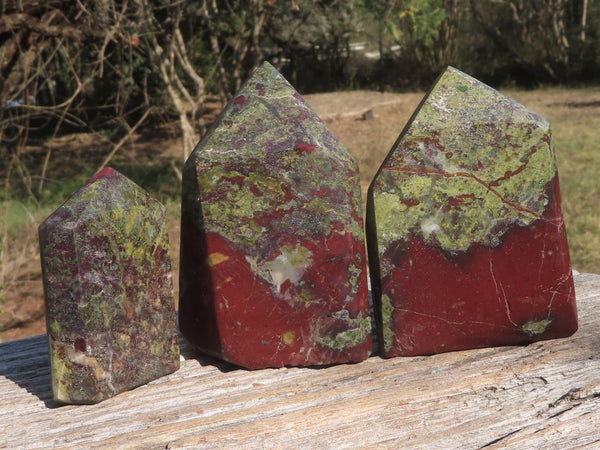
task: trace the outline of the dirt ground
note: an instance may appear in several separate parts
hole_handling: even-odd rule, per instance
[[[309,95],[305,97],[308,102],[356,158],[361,171],[361,182],[364,193],[376,170],[422,98],[424,94],[395,94],[364,91],[354,91]],[[45,333],[45,325],[42,281],[39,256],[36,252],[30,252],[28,258],[12,275],[13,287],[6,295],[5,301],[0,307],[3,311],[0,318],[0,342],[12,340]],[[600,114],[600,90],[590,93],[582,89],[575,97],[572,91],[558,92],[539,91],[508,93],[522,103],[550,120],[571,110],[584,114]],[[179,237],[179,223],[169,223],[169,231],[174,267],[178,267]],[[180,148],[176,139],[162,143],[162,148],[174,150]],[[178,273],[175,269],[175,299],[178,294]]]

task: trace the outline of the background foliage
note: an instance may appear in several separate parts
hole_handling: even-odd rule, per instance
[[[451,64],[493,86],[532,87],[543,85],[580,85],[600,81],[600,0],[311,0],[0,0],[0,187],[6,200],[21,198],[36,206],[62,194],[57,178],[71,178],[76,186],[91,167],[96,171],[112,161],[124,145],[132,143],[139,129],[152,126],[154,136],[163,133],[182,136],[181,150],[176,160],[154,170],[162,176],[166,170],[180,176],[179,168],[208,126],[207,107],[227,101],[254,67],[268,59],[304,94],[353,88],[401,91],[427,89],[445,66]],[[93,135],[97,146],[71,158],[65,146],[52,145],[52,139],[75,133]],[[71,160],[70,166],[59,168],[56,163]]]
[[[183,139],[183,159],[189,154],[204,126],[201,118],[202,106],[210,93],[226,100],[238,89],[250,70],[267,58],[303,93],[355,88],[390,90],[413,90],[427,87],[446,65],[451,64],[495,86],[513,85],[531,87],[543,84],[575,84],[599,81],[600,0],[359,0],[54,0],[1,0],[0,5],[0,134],[3,174],[18,172],[18,180],[34,199],[39,194],[28,181],[27,167],[20,164],[22,149],[30,139],[79,130],[101,134],[109,150],[104,165],[140,125],[177,119]],[[45,173],[42,165],[38,186],[43,190]]]
[[[427,88],[447,64],[453,65],[494,86],[534,86],[553,84],[568,85],[598,82],[600,71],[600,0],[306,0],[40,0],[0,0],[0,181],[5,189],[38,205],[52,185],[52,163],[61,152],[44,144],[49,138],[75,132],[93,133],[104,147],[86,161],[100,168],[107,164],[140,127],[175,122],[183,141],[180,159],[171,168],[178,174],[178,164],[188,156],[207,126],[203,118],[205,107],[215,94],[222,102],[230,98],[253,68],[266,59],[274,63],[301,93],[358,88],[385,90],[411,90]]]

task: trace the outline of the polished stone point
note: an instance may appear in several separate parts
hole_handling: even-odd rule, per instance
[[[359,180],[356,162],[289,83],[269,63],[263,63],[234,97],[213,127],[198,145],[184,166],[183,181],[180,279],[180,326],[183,336],[201,351],[246,368],[318,365],[362,361],[370,355],[372,344]]]
[[[549,123],[520,104],[450,66],[440,77],[414,114],[389,153],[369,188],[367,203],[367,233],[371,279],[382,354],[387,357],[403,355],[422,355],[454,350],[503,345],[523,344],[538,340],[569,336],[577,330],[577,317],[572,276],[564,223],[561,210],[558,178]]]
[[[39,233],[54,400],[63,403],[96,403],[179,369],[179,351],[173,295],[171,265],[164,207],[133,182],[112,168],[105,168],[75,193],[40,225]]]

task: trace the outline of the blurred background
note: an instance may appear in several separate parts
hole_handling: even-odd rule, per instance
[[[553,127],[572,262],[576,270],[600,273],[600,118],[600,0],[166,0],[0,0],[0,341],[44,332],[43,294],[37,239],[37,225],[100,168],[110,164],[162,201],[167,207],[175,278],[177,282],[181,167],[193,148],[249,74],[261,61],[269,60],[308,101],[359,162],[363,191],[429,86],[447,65],[452,65],[501,90],[550,120]]]

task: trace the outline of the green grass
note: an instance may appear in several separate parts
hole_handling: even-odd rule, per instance
[[[561,120],[554,121],[554,136],[560,176],[563,211],[567,228],[572,264],[578,271],[600,273],[600,115],[587,116],[561,117]]]

